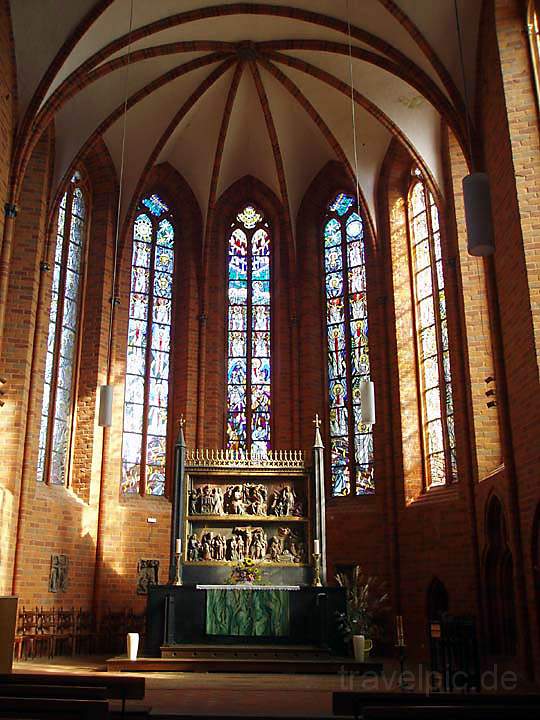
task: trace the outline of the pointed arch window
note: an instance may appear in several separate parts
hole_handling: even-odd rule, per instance
[[[227,447],[234,450],[265,456],[271,446],[271,242],[269,226],[263,215],[253,205],[246,205],[237,215],[231,226],[227,249],[228,269],[227,396],[226,431]]]
[[[121,490],[123,494],[139,493],[149,495],[164,495],[167,460],[169,386],[171,347],[171,325],[173,309],[173,278],[175,258],[175,233],[170,210],[159,196],[153,195],[143,199],[134,223],[128,329],[122,452],[122,471]]]
[[[457,472],[453,402],[446,308],[446,300],[438,209],[433,196],[429,190],[420,171],[415,168],[409,194],[408,204],[410,235],[410,245],[416,332],[423,427],[423,437],[427,487],[439,486],[457,480]]]
[[[323,238],[327,341],[327,373],[328,377],[331,484],[332,496],[365,495],[374,493],[373,438],[371,427],[362,423],[360,401],[360,383],[370,377],[366,280],[363,222],[357,210],[354,197],[341,192],[328,207],[325,220]]]
[[[80,175],[77,171],[73,176],[60,202],[57,218],[51,302],[49,313],[44,388],[42,404],[38,447],[37,480],[59,485],[67,485],[71,444],[74,397],[78,363],[78,332],[83,284],[87,206],[87,199]]]

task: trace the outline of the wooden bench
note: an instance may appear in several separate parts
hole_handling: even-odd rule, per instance
[[[105,697],[109,699],[122,700],[122,715],[124,715],[126,700],[143,700],[145,693],[145,677],[140,677],[112,675],[106,673],[82,674],[32,673],[23,673],[16,672],[8,674],[0,674],[0,685],[21,686],[25,685],[34,686],[45,686],[65,688],[102,688],[105,692]]]
[[[338,691],[333,693],[333,715],[352,716],[356,718],[364,717],[366,708],[388,709],[392,711],[395,706],[404,707],[445,707],[464,706],[468,708],[488,706],[503,707],[508,715],[508,707],[535,707],[540,708],[540,694],[532,693],[507,693],[503,694],[485,693],[443,693],[393,692],[366,692]]]
[[[109,717],[108,700],[97,700],[31,697],[16,697],[0,695],[0,718],[35,718],[41,720],[48,717],[60,720],[105,720]]]
[[[417,706],[397,705],[387,707],[378,706],[374,707],[367,706],[363,709],[362,716],[363,720],[510,720],[537,720],[540,712],[540,705],[523,705],[510,708],[506,705],[490,704],[464,705],[460,704],[448,705],[421,705]]]

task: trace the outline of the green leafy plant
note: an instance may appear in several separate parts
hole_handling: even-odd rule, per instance
[[[359,566],[355,566],[351,577],[343,573],[337,573],[336,578],[337,583],[346,590],[347,613],[338,613],[337,623],[340,629],[346,639],[351,639],[353,635],[363,635],[374,641],[383,639],[385,628],[386,615],[390,609],[389,598],[385,582],[373,576],[366,576]]]

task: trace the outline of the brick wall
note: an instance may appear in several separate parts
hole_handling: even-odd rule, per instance
[[[470,509],[468,445],[465,383],[459,361],[459,318],[460,298],[448,259],[448,233],[442,232],[442,248],[445,261],[445,280],[454,400],[459,483],[447,489],[439,487],[424,493],[424,473],[422,464],[421,423],[417,381],[417,362],[415,347],[406,207],[413,161],[404,148],[395,141],[390,144],[381,172],[377,195],[379,241],[385,248],[386,279],[388,296],[387,311],[388,344],[392,377],[391,402],[392,414],[386,419],[392,426],[394,441],[395,544],[397,551],[394,570],[400,611],[404,617],[404,629],[412,656],[420,661],[428,658],[427,614],[427,591],[435,577],[443,583],[448,593],[450,612],[478,614],[475,567],[474,518]],[[444,218],[444,207],[439,200],[440,215]]]
[[[492,490],[502,498],[514,556],[520,644],[519,655],[522,664],[530,669],[532,651],[539,667],[540,650],[533,577],[532,547],[534,534],[534,516],[540,495],[538,472],[540,447],[538,443],[540,412],[536,398],[538,394],[538,245],[536,237],[540,219],[540,208],[538,203],[539,157],[538,122],[534,100],[530,62],[528,57],[522,4],[513,0],[497,0],[495,4],[486,3],[482,25],[480,53],[478,120],[483,139],[483,157],[491,182],[496,251],[490,267],[493,301],[498,314],[498,363],[497,367],[499,404],[502,413],[503,455],[506,473],[495,476],[478,491],[484,501]]]
[[[27,426],[28,398],[33,365],[33,345],[39,282],[39,265],[45,237],[49,178],[49,159],[52,137],[49,131],[42,136],[33,153],[18,204],[19,208],[14,230],[14,250],[11,263],[8,294],[10,305],[5,333],[1,366],[8,381],[6,402],[0,414],[0,436],[2,440],[2,462],[0,470],[0,482],[3,510],[0,573],[2,584],[2,592],[10,593],[16,543],[22,470],[25,459],[25,435]],[[39,526],[41,516],[38,510],[35,522]],[[35,536],[39,539],[39,529]]]

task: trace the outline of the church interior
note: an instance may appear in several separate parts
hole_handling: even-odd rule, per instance
[[[382,689],[418,704],[425,676],[446,701],[459,689],[528,692],[522,711],[540,702],[532,693],[540,680],[540,414],[533,397],[540,398],[540,1],[521,0],[0,0],[0,674],[0,706],[43,712],[26,717],[108,717],[107,699],[138,704],[140,717],[160,717],[160,692],[171,700],[167,715],[402,718],[412,709],[385,707]],[[383,707],[367,709],[368,680],[373,680]],[[66,683],[57,697],[42,679],[52,672]],[[70,687],[95,673],[105,689]],[[88,703],[78,716],[67,705]]]

